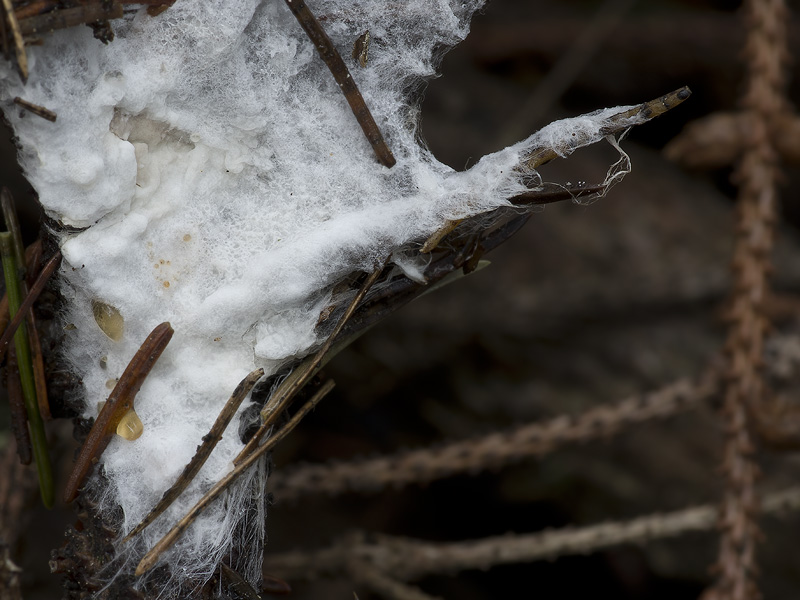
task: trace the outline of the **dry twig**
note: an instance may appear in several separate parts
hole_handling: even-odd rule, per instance
[[[316,353],[305,360],[286,378],[274,393],[261,412],[262,424],[240,453],[234,460],[234,464],[239,465],[251,454],[256,451],[258,444],[280,415],[288,406],[297,394],[308,382],[319,369],[327,358],[332,347],[342,330],[349,321],[358,306],[372,286],[377,280],[383,269],[383,265],[379,265],[366,279],[325,342]]]
[[[206,508],[244,472],[290,433],[308,412],[314,408],[318,402],[326,396],[333,388],[333,381],[328,381],[316,393],[284,426],[284,427],[249,455],[200,499],[196,505],[142,558],[136,569],[135,574],[139,576],[145,573],[154,566],[162,554],[172,546],[178,538]]]
[[[52,122],[56,122],[57,118],[56,113],[42,106],[35,104],[17,96],[12,101],[19,106],[40,117]]]
[[[607,118],[607,125],[600,131],[605,135],[613,135],[624,132],[631,127],[642,124],[661,115],[685,101],[691,94],[689,87],[683,87],[661,97],[620,112]],[[518,168],[525,170],[534,170],[557,157],[570,155],[575,148],[585,145],[591,140],[586,133],[575,135],[560,146],[545,145],[529,150]],[[464,220],[448,220],[424,242],[419,251],[424,254],[432,252],[446,236],[454,230]],[[608,186],[602,186],[601,194],[606,191]]]
[[[223,408],[208,434],[203,437],[203,441],[192,458],[174,484],[163,495],[159,501],[136,527],[122,540],[126,542],[143,530],[159,516],[175,501],[191,482],[205,463],[241,404],[256,383],[264,374],[264,370],[260,368],[250,373],[240,382]]]
[[[77,497],[79,489],[90,470],[107,446],[122,419],[128,412],[133,410],[135,397],[151,370],[171,339],[174,332],[168,321],[157,325],[135,354],[119,379],[94,423],[81,449],[67,483],[64,494],[65,503],[69,503]]]
[[[573,527],[530,534],[510,534],[452,543],[439,543],[382,535],[354,534],[327,548],[309,552],[286,552],[265,557],[266,568],[290,580],[307,580],[325,576],[335,576],[347,572],[349,561],[354,559],[367,562],[383,573],[392,573],[393,577],[403,581],[415,580],[427,574],[489,568],[498,565],[552,559],[562,556],[588,553],[623,544],[640,544],[697,531],[708,531],[715,526],[719,512],[716,506],[702,505],[668,513],[654,514],[623,521],[611,522],[583,527]],[[765,496],[762,508],[765,513],[772,514],[800,510],[800,486]]]
[[[612,435],[627,427],[655,418],[664,418],[689,409],[711,398],[718,389],[718,377],[712,372],[697,381],[682,379],[651,393],[632,397],[615,405],[593,408],[575,417],[561,416],[546,422],[527,425],[441,446],[363,460],[304,465],[279,471],[273,474],[268,482],[278,501],[293,500],[303,495],[320,494],[338,495],[349,491],[374,492],[389,486],[399,487],[415,483],[419,484],[465,472],[474,473],[489,469],[495,469],[522,458],[543,456],[569,443],[583,443]]]
[[[28,466],[32,460],[32,445],[22,390],[16,355],[16,350],[12,347],[7,356],[6,373],[6,388],[10,411],[11,428],[15,439],[20,463]]]
[[[704,600],[754,600],[760,597],[756,584],[756,546],[759,536],[757,521],[758,503],[754,486],[759,470],[752,456],[754,449],[752,417],[765,402],[766,391],[762,375],[764,341],[768,323],[762,307],[768,292],[769,257],[772,247],[777,198],[778,155],[769,135],[770,118],[786,109],[784,65],[787,57],[786,23],[788,14],[783,0],[749,0],[743,5],[749,28],[746,44],[746,88],[741,107],[749,117],[749,141],[736,173],[739,186],[736,235],[733,261],[734,283],[729,316],[730,326],[725,349],[728,361],[728,381],[724,402],[724,415],[727,437],[724,453],[723,466],[727,485],[720,514],[721,542],[716,569],[719,575],[715,585],[704,593]]]
[[[380,162],[385,166],[391,168],[396,164],[396,160],[384,139],[348,69],[329,37],[313,14],[308,8],[303,0],[286,0],[287,5],[313,43],[323,60],[328,67],[351,108],[351,109]]]

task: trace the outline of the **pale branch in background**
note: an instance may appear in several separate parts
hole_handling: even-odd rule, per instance
[[[718,391],[719,377],[713,370],[698,380],[682,379],[653,392],[628,398],[617,404],[596,407],[574,416],[563,415],[542,423],[534,423],[462,441],[386,456],[349,461],[340,461],[317,465],[309,464],[280,469],[271,476],[267,486],[274,492],[276,502],[289,501],[308,494],[336,495],[352,491],[363,492],[376,492],[385,488],[424,483],[462,473],[473,473],[496,468],[524,458],[541,457],[570,443],[583,443],[611,436],[625,429],[650,420],[666,418],[690,410],[712,398]]]
[[[742,109],[749,114],[748,143],[736,170],[736,181],[738,185],[737,216],[732,264],[733,279],[727,317],[729,324],[725,346],[726,364],[723,416],[726,435],[722,466],[726,483],[719,519],[721,537],[719,553],[715,568],[718,575],[715,583],[703,595],[703,600],[755,600],[760,597],[756,581],[757,573],[756,547],[761,536],[757,520],[760,507],[755,486],[760,472],[754,454],[756,416],[771,401],[763,375],[763,357],[765,340],[770,324],[764,311],[765,298],[770,294],[770,257],[774,242],[774,226],[777,216],[777,186],[780,175],[779,156],[770,134],[769,122],[786,108],[787,10],[784,0],[747,0],[742,7],[748,28],[745,50],[745,76]]]
[[[487,569],[498,565],[554,559],[563,556],[585,554],[624,544],[641,544],[694,532],[709,531],[715,527],[720,512],[714,505],[702,505],[672,512],[648,515],[624,521],[609,522],[582,527],[570,527],[529,534],[513,534],[449,543],[437,543],[378,534],[351,534],[330,547],[315,551],[266,554],[264,568],[290,580],[307,580],[327,576],[338,576],[348,572],[348,563],[352,558],[367,562],[381,572],[403,581],[414,580],[430,574],[477,569]],[[800,486],[764,495],[761,510],[766,514],[779,515],[800,510]]]

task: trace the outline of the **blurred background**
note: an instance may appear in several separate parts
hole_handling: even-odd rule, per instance
[[[488,256],[492,266],[410,304],[341,353],[325,370],[338,387],[275,452],[275,469],[301,461],[318,462],[384,453],[483,434],[497,429],[581,411],[701,373],[721,347],[726,331],[720,316],[728,291],[735,191],[731,167],[694,173],[666,160],[661,149],[692,120],[718,111],[736,108],[742,85],[743,26],[738,2],[718,0],[491,0],[474,20],[470,37],[443,59],[441,77],[431,81],[423,95],[421,135],[438,158],[459,171],[556,119],[610,106],[637,104],[688,84],[694,94],[687,102],[651,123],[633,129],[624,144],[634,169],[607,197],[587,206],[564,203],[541,210],[516,237]],[[325,546],[352,528],[446,542],[626,518],[719,501],[722,430],[712,405],[667,420],[642,424],[608,440],[564,448],[541,460],[522,461],[490,473],[446,478],[423,487],[278,502],[268,511],[268,552]],[[606,597],[624,599],[695,599],[709,582],[718,542],[717,533],[698,533],[641,547],[623,546],[585,556],[430,577],[417,582],[426,592],[449,599]],[[25,537],[13,553],[22,567],[25,598],[55,598],[60,594],[58,578],[48,575],[47,558],[73,517],[70,511],[32,511],[26,512]],[[798,598],[800,582],[796,548],[800,515],[763,519],[764,541],[760,549],[761,589],[769,600]],[[800,293],[798,168],[786,164],[781,195],[783,216],[775,254],[774,286],[789,298]],[[618,154],[607,144],[599,144],[541,168],[544,180],[600,182]],[[779,489],[797,480],[800,468],[797,454],[761,451],[764,490]],[[354,588],[362,600],[377,598],[346,579],[294,584],[293,598],[351,598]],[[13,151],[5,149],[4,183],[13,188],[35,237],[38,219],[33,197],[13,169]],[[800,2],[788,2],[794,10],[789,26],[793,57],[800,57]],[[776,325],[782,332],[797,331],[796,314],[787,310]],[[793,78],[788,98],[798,99],[798,82]],[[65,470],[73,453],[64,440]],[[72,438],[67,423],[61,440]]]

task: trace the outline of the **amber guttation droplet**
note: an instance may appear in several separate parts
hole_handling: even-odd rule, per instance
[[[122,418],[117,426],[116,433],[127,440],[132,441],[137,439],[143,434],[143,425],[140,419],[134,410],[129,410]]]
[[[92,307],[93,315],[98,325],[105,335],[114,341],[120,341],[124,333],[124,320],[119,311],[114,307],[110,305],[96,300],[92,300]]]

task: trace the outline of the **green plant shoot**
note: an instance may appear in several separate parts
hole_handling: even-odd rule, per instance
[[[26,325],[23,321],[13,337],[17,355],[22,390],[29,423],[33,452],[37,467],[41,494],[44,505],[48,508],[53,507],[55,497],[52,469],[43,422],[38,409],[31,356]],[[3,231],[0,235],[0,251],[8,301],[10,317],[13,318],[22,303],[20,284],[12,234]]]

